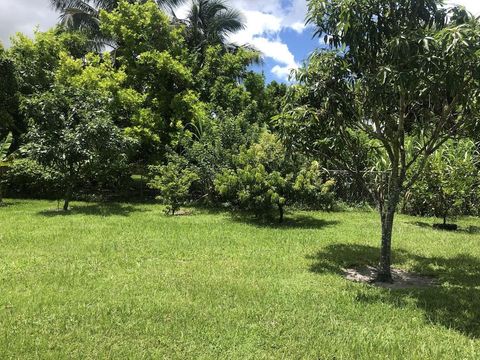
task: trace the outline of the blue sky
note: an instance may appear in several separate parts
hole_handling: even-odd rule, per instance
[[[287,81],[291,69],[297,68],[320,43],[318,39],[312,39],[312,29],[304,25],[307,7],[307,0],[230,0],[230,4],[244,13],[247,26],[245,30],[231,36],[231,41],[241,45],[249,44],[254,46],[263,53],[264,63],[258,70],[263,72],[268,80]],[[49,5],[49,0],[0,0],[0,40],[8,46],[10,37],[17,32],[22,32],[30,36],[38,25],[39,30],[45,30],[56,24],[59,15],[53,11]],[[466,6],[468,10],[475,14],[480,16],[480,0],[452,0],[451,2]],[[181,17],[186,14],[188,3],[177,10],[177,16]]]

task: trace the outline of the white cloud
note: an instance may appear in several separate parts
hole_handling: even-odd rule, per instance
[[[271,14],[264,13],[257,11],[247,10],[243,12],[246,19],[246,28],[230,36],[230,40],[234,43],[242,45],[247,44],[253,44],[253,39],[257,36],[275,36],[282,28],[281,23],[282,19]]]
[[[286,66],[290,66],[292,68],[298,68],[298,65],[293,54],[290,51],[287,45],[278,40],[271,40],[261,37],[256,37],[251,40],[253,41],[252,45],[261,50],[270,57],[277,62]]]
[[[280,33],[283,29],[291,29],[301,34],[305,29],[304,20],[307,6],[305,0],[291,0],[290,4],[286,6],[282,6],[282,0],[265,1],[249,0],[239,0],[233,5],[243,12],[246,18],[246,29],[237,33],[232,35],[230,39],[232,42],[240,45],[249,44],[261,51],[264,57],[273,59],[277,64],[270,71],[280,79],[286,80],[291,70],[299,67],[293,53],[289,50],[288,45],[281,40]]]
[[[290,78],[289,77],[291,73],[294,68],[288,66],[284,66],[276,65],[272,68],[271,72],[277,76],[278,78],[286,80]]]
[[[479,16],[480,14],[480,0],[454,0],[447,3],[450,5],[454,4],[459,5],[461,5],[465,6],[468,11],[477,16]]]
[[[282,42],[280,36],[280,32],[284,29],[291,29],[301,34],[305,29],[304,20],[307,7],[306,0],[290,0],[289,5],[285,6],[283,0],[271,0],[267,1],[251,0],[232,0],[230,3],[244,14],[246,22],[246,28],[230,36],[230,42],[240,45],[251,45],[261,51],[264,57],[273,59],[278,64],[270,71],[281,79],[287,79],[291,69],[298,68],[298,64],[293,54],[289,49],[287,44]],[[176,9],[175,13],[180,18],[184,18],[188,15],[189,4],[187,3]]]
[[[27,35],[31,36],[37,26],[40,30],[44,31],[55,25],[58,19],[58,15],[51,9],[49,0],[0,0],[0,39],[4,44],[8,46],[10,37],[16,33],[21,32]]]

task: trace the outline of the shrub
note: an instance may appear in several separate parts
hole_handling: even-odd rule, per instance
[[[4,180],[5,187],[8,195],[13,196],[43,197],[52,198],[58,196],[58,175],[51,169],[44,167],[34,160],[26,158],[13,161],[8,171],[5,175]]]
[[[474,143],[468,139],[461,141],[449,141],[433,155],[429,160],[424,171],[418,181],[406,195],[404,209],[407,212],[416,215],[424,215],[435,216],[443,219],[444,224],[446,224],[448,216],[460,215],[465,213],[469,200],[477,197],[471,195],[478,194],[478,185],[479,173],[476,166],[478,161]]]
[[[217,190],[222,197],[242,209],[253,211],[259,214],[267,212],[274,208],[278,210],[280,223],[284,220],[284,207],[295,202],[313,203],[320,208],[321,204],[330,209],[333,205],[334,196],[331,191],[334,184],[334,180],[323,181],[319,165],[316,161],[306,166],[300,166],[293,160],[288,157],[285,148],[277,136],[265,130],[260,137],[259,142],[246,149],[244,148],[237,157],[235,169],[227,169],[217,176],[215,183]]]
[[[178,157],[171,157],[169,162],[165,165],[159,166],[151,166],[150,171],[154,178],[148,184],[150,188],[158,190],[161,194],[156,198],[167,205],[166,213],[169,214],[174,215],[188,199],[189,195],[189,191],[193,183],[199,179],[198,175],[187,167],[186,161],[182,158],[177,156]]]

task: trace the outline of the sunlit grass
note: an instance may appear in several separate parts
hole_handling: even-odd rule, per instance
[[[463,231],[452,233],[431,230],[432,219],[398,218],[394,233],[395,265],[416,272],[436,276],[441,286],[428,289],[390,291],[348,282],[340,274],[341,267],[375,263],[378,254],[379,224],[377,213],[290,213],[286,225],[198,210],[189,216],[167,217],[159,205],[105,205],[74,203],[70,214],[57,213],[55,202],[10,200],[9,206],[0,208],[0,358],[110,358],[301,359],[480,359],[480,219],[459,220]]]

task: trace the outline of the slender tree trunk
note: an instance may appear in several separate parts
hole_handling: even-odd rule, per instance
[[[282,223],[283,223],[284,219],[284,210],[283,205],[278,204],[280,205],[278,205],[279,213],[279,222]]]
[[[68,211],[69,209],[69,205],[71,200],[72,194],[72,190],[70,189],[69,188],[66,192],[64,202],[63,211]]]
[[[388,208],[386,212],[381,215],[382,228],[381,243],[381,248],[380,261],[377,278],[376,280],[380,282],[392,282],[393,280],[391,272],[391,244],[392,240],[393,224],[395,212]]]
[[[381,215],[382,231],[380,261],[376,281],[381,282],[393,282],[391,270],[392,256],[392,239],[394,219],[400,196],[400,190],[397,188],[392,191],[385,205],[380,211]]]

